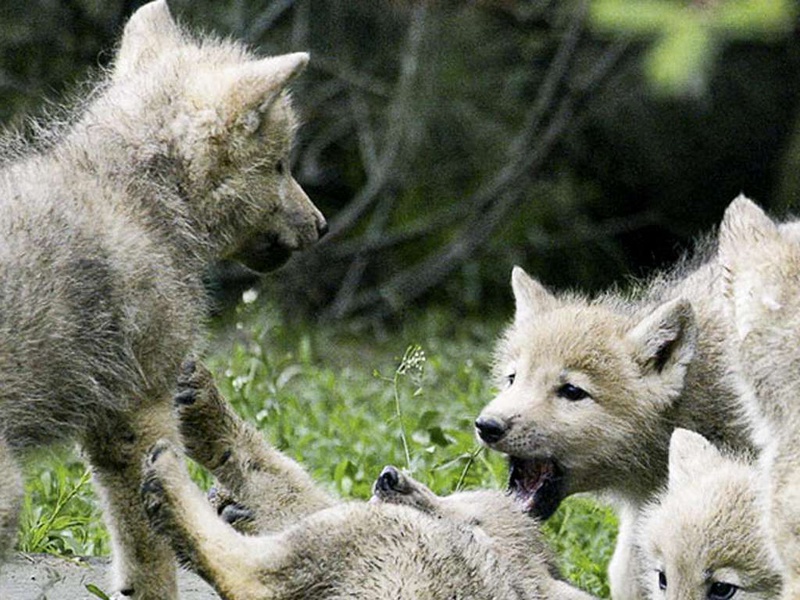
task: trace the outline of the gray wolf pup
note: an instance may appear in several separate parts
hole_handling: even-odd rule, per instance
[[[637,587],[634,535],[638,512],[666,482],[670,434],[676,426],[696,431],[714,444],[746,453],[755,452],[745,414],[740,405],[740,386],[727,352],[730,341],[729,323],[723,306],[721,269],[715,257],[714,244],[700,247],[695,264],[683,264],[625,296],[611,292],[592,299],[571,293],[555,296],[517,267],[511,276],[516,308],[513,324],[507,329],[496,350],[495,369],[501,391],[476,420],[477,433],[487,446],[510,455],[510,486],[535,514],[546,519],[568,494],[591,491],[604,492],[618,507],[620,522],[618,542],[609,570],[613,596],[619,600],[640,599],[644,592]]]
[[[757,206],[745,198],[738,198],[727,210],[720,229],[720,261],[728,272],[728,305],[734,326],[737,343],[731,350],[747,388],[743,396],[752,419],[756,424],[757,438],[762,448],[761,461],[765,478],[764,487],[766,494],[765,521],[785,580],[783,598],[800,598],[800,235],[797,222],[776,224]]]
[[[669,487],[658,496],[657,500],[644,509],[638,543],[643,553],[645,583],[651,599],[686,600],[772,600],[778,598],[781,588],[780,572],[772,559],[767,534],[761,524],[763,485],[760,471],[753,462],[731,456],[719,450],[698,434],[684,429],[676,429],[672,435],[669,453]]]
[[[43,130],[36,142],[7,149],[0,173],[0,408],[0,462],[4,488],[0,496],[0,549],[12,545],[21,491],[15,456],[26,448],[61,440],[78,440],[85,450],[101,492],[112,537],[116,594],[139,600],[166,600],[178,597],[171,547],[150,529],[140,498],[142,458],[157,439],[180,441],[171,398],[181,362],[199,349],[206,298],[201,279],[206,264],[217,258],[234,258],[262,272],[280,265],[292,252],[316,241],[325,228],[325,221],[289,173],[289,153],[296,124],[285,88],[309,61],[305,53],[259,59],[237,43],[195,38],[174,23],[164,0],[143,6],[127,23],[110,74],[63,125]]]
[[[176,398],[181,416],[181,427],[190,457],[212,466],[214,474],[240,504],[222,504],[221,518],[190,478],[172,443],[161,441],[153,448],[146,466],[147,478],[142,490],[148,512],[155,526],[167,536],[184,562],[211,583],[225,600],[312,598],[396,598],[409,600],[466,598],[487,600],[560,598],[587,600],[590,596],[556,579],[535,519],[526,514],[509,495],[496,491],[465,492],[442,497],[390,466],[383,470],[375,485],[371,502],[339,502],[322,491],[299,465],[267,444],[257,431],[237,417],[218,393],[205,369],[189,365]],[[239,534],[226,520],[250,535]]]

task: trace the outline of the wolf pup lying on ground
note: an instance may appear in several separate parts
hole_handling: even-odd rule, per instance
[[[501,391],[476,420],[477,433],[488,446],[511,456],[510,485],[538,516],[547,518],[568,494],[590,491],[603,491],[619,506],[620,528],[616,550],[608,571],[615,600],[641,599],[633,542],[639,510],[666,482],[669,439],[675,426],[696,431],[714,444],[748,454],[756,453],[740,398],[741,387],[728,354],[732,336],[722,291],[723,272],[717,260],[714,245],[700,252],[698,267],[684,266],[653,280],[633,298],[611,293],[592,299],[574,294],[553,295],[519,268],[515,268],[511,279],[516,305],[515,317],[496,351],[496,368]]]
[[[15,456],[26,447],[70,439],[80,440],[102,492],[113,545],[116,593],[140,600],[165,600],[177,597],[174,563],[169,545],[149,528],[140,497],[142,458],[157,439],[179,440],[171,399],[181,362],[198,348],[205,311],[205,295],[200,277],[208,262],[217,258],[235,258],[262,272],[280,265],[292,252],[316,241],[325,228],[325,221],[288,172],[289,154],[296,123],[284,88],[309,59],[305,53],[258,59],[236,43],[193,38],[174,23],[163,0],[142,7],[127,23],[109,78],[95,89],[80,112],[56,130],[41,132],[38,144],[21,146],[5,157],[0,178],[0,392],[0,464],[4,489],[0,493],[0,548],[7,549],[13,542],[21,490]]]
[[[244,536],[225,523],[190,478],[172,443],[161,441],[154,447],[146,467],[147,478],[142,491],[148,512],[155,526],[166,535],[183,561],[202,576],[227,600],[314,598],[408,599],[559,599],[588,600],[590,596],[555,578],[536,521],[519,508],[513,498],[499,491],[463,492],[443,498],[391,467],[385,468],[375,485],[372,502],[338,502],[319,488],[299,465],[267,444],[259,432],[236,416],[220,396],[205,369],[188,367],[176,400],[181,414],[181,428],[190,457],[208,466],[241,505],[225,504],[221,515],[250,533]]]
[[[720,261],[728,271],[728,302],[738,342],[733,349],[735,361],[749,388],[744,395],[750,413],[756,425],[757,437],[762,447],[761,461],[764,477],[766,527],[773,543],[785,579],[783,596],[786,600],[800,598],[800,231],[796,223],[777,225],[753,203],[741,198],[727,210],[720,231]]]
[[[761,525],[763,508],[762,495],[764,490],[760,471],[752,461],[730,456],[716,448],[699,434],[679,428],[672,435],[669,452],[669,486],[655,502],[644,509],[638,543],[643,555],[645,584],[651,600],[776,600],[781,591],[781,576],[771,555],[767,533]]]

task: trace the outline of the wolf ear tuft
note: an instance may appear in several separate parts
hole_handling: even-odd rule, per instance
[[[157,0],[139,8],[130,18],[124,29],[119,50],[115,60],[113,76],[118,79],[134,73],[150,60],[156,57],[162,52],[181,43],[181,33],[170,13],[166,0]]]
[[[719,228],[719,261],[723,268],[733,274],[745,268],[757,268],[760,262],[775,255],[774,251],[781,243],[781,234],[776,223],[752,201],[741,195],[728,205]]]
[[[719,230],[719,260],[726,268],[735,268],[737,260],[741,257],[746,257],[747,251],[742,248],[779,239],[780,235],[778,227],[762,209],[742,194],[732,201],[725,211]]]
[[[548,292],[544,286],[532,278],[519,266],[515,266],[512,271],[511,283],[515,301],[515,319],[522,320],[532,318],[553,306],[556,300],[554,296]]]
[[[673,431],[670,441],[669,452],[669,473],[668,477],[669,487],[681,487],[697,479],[698,475],[705,473],[714,468],[724,458],[721,452],[703,436],[693,431],[678,428]]]
[[[237,118],[252,112],[265,113],[279,97],[288,84],[304,70],[309,61],[309,53],[299,52],[252,61],[228,70],[223,77],[222,103],[229,117]]]
[[[645,374],[678,374],[682,380],[686,368],[694,355],[697,333],[697,329],[691,304],[687,300],[679,298],[665,303],[659,306],[632,328],[627,337],[633,346],[633,356]]]

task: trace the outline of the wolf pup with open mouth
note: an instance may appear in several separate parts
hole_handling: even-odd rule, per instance
[[[285,86],[305,67],[309,55],[300,53],[260,59],[235,42],[193,37],[174,22],[163,0],[143,6],[128,22],[109,74],[62,123],[45,125],[34,143],[6,143],[0,179],[0,462],[3,486],[0,498],[0,552],[12,546],[22,493],[16,457],[27,447],[78,439],[87,454],[103,499],[113,547],[115,596],[143,600],[172,600],[178,596],[172,549],[151,531],[139,494],[144,453],[158,439],[180,440],[171,400],[180,363],[200,346],[206,305],[202,276],[208,263],[219,258],[238,259],[260,272],[280,266],[292,252],[315,242],[326,229],[324,218],[289,174],[289,155],[296,124]]]
[[[603,492],[619,506],[620,530],[609,572],[613,598],[627,600],[644,597],[634,550],[634,534],[641,507],[653,498],[666,481],[670,435],[676,427],[695,431],[717,446],[752,455],[757,451],[740,398],[742,385],[733,368],[728,349],[733,342],[723,291],[723,270],[716,256],[716,244],[709,244],[694,265],[682,264],[627,297],[614,292],[591,298],[574,294],[553,295],[519,268],[513,269],[512,284],[516,306],[514,321],[498,345],[495,363],[500,392],[475,421],[478,435],[485,444],[510,456],[510,483],[519,500],[541,518],[548,518],[566,496],[580,492]]]

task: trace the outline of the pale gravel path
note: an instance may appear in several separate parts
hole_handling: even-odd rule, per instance
[[[98,600],[98,597],[87,591],[86,584],[93,584],[104,591],[108,592],[108,559],[89,558],[72,561],[41,554],[31,555],[15,554],[11,560],[0,567],[0,600]],[[181,571],[179,581],[181,600],[219,600],[217,596],[208,585],[197,577],[185,571]]]

